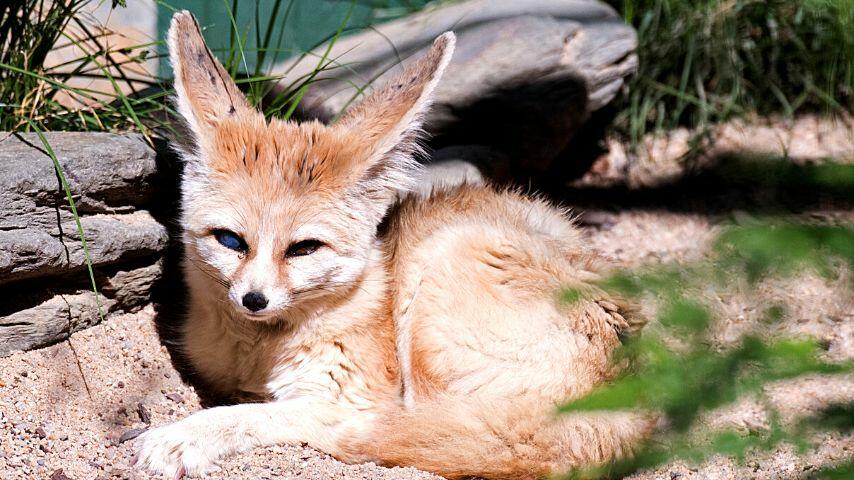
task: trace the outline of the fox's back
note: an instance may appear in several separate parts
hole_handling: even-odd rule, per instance
[[[549,402],[582,393],[610,374],[608,355],[619,342],[617,332],[626,322],[620,308],[610,302],[597,302],[601,292],[591,291],[590,297],[571,306],[561,303],[559,293],[561,287],[588,286],[600,269],[596,257],[584,248],[579,232],[565,212],[542,200],[511,191],[498,191],[486,186],[462,186],[406,199],[391,213],[384,236],[395,297],[397,341],[406,399],[410,403],[437,393],[516,396],[521,392],[535,392]]]

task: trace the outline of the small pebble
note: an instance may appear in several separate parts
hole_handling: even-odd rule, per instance
[[[151,424],[151,419],[150,414],[147,408],[141,403],[137,403],[137,412],[140,419],[143,423],[147,424]]]
[[[170,394],[166,394],[166,398],[176,403],[183,403],[184,399],[183,398],[180,394],[176,393],[168,393]]]
[[[42,426],[38,426],[35,430],[36,435],[40,438],[43,439],[47,437],[47,434],[45,430]]]
[[[120,444],[136,438],[147,430],[147,428],[138,428],[136,429],[132,429],[125,432],[121,435],[118,441]]]

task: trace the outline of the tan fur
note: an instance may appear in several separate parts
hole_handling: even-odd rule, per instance
[[[191,130],[182,189],[186,276],[190,289],[190,305],[182,345],[201,378],[220,394],[268,401],[203,410],[179,422],[147,432],[138,441],[140,467],[171,474],[202,473],[221,457],[257,446],[305,442],[344,461],[416,466],[450,477],[529,478],[625,456],[650,427],[646,418],[630,414],[554,416],[555,404],[586,393],[617,373],[610,358],[622,334],[642,324],[632,309],[593,286],[603,266],[587,249],[565,213],[544,202],[515,192],[465,185],[408,197],[394,205],[401,192],[413,187],[418,167],[412,157],[430,97],[453,51],[453,35],[439,37],[430,52],[331,126],[270,121],[253,111],[207,50],[190,13],[175,15],[169,35],[179,108]],[[253,313],[240,303],[248,291],[264,293],[269,305]],[[246,249],[232,250],[217,241],[216,231],[230,230],[245,242]],[[566,306],[556,297],[560,287],[574,287],[586,292],[583,300]],[[315,239],[320,247],[305,255],[287,254],[294,244]]]

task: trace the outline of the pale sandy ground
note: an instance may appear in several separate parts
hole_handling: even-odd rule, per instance
[[[150,306],[140,312],[111,318],[105,324],[74,334],[69,342],[0,359],[0,479],[66,479],[149,478],[128,468],[132,441],[121,441],[129,432],[178,420],[201,407],[193,389],[183,384],[170,362],[166,349],[160,345],[153,324],[154,310]],[[626,266],[667,261],[683,261],[701,257],[717,228],[710,217],[694,213],[679,213],[647,209],[588,213],[584,230],[590,245]],[[765,286],[763,296],[784,300],[792,305],[788,320],[776,329],[790,334],[815,336],[827,345],[828,358],[847,359],[854,357],[854,311],[847,274],[829,281],[810,275],[797,280]],[[635,475],[633,479],[744,479],[804,478],[821,465],[854,457],[854,437],[829,435],[815,439],[813,450],[801,458],[788,445],[739,465],[721,458],[699,466],[671,465]],[[388,469],[370,465],[345,465],[307,447],[272,447],[227,459],[214,478],[245,479],[297,478],[404,479],[434,477],[413,469]],[[789,418],[808,413],[828,403],[854,399],[854,378],[814,378],[774,387],[767,393]],[[706,291],[707,295],[726,319],[715,334],[722,344],[734,340],[739,333],[749,330],[758,311],[752,298]],[[734,426],[744,431],[761,427],[765,422],[760,404],[748,401],[708,418],[710,426]],[[143,422],[140,404],[150,418]]]

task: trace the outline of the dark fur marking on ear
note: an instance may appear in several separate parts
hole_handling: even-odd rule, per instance
[[[220,79],[227,95],[233,108],[234,105],[234,100],[231,95],[227,86],[228,84],[224,78],[222,77],[224,69],[217,68],[217,61],[208,47],[204,43],[204,37],[202,34],[201,29],[195,17],[191,18],[199,36],[202,40],[203,44],[199,53],[201,59],[203,54],[209,59],[209,65],[213,67]],[[211,83],[215,85],[215,81],[213,79]]]

